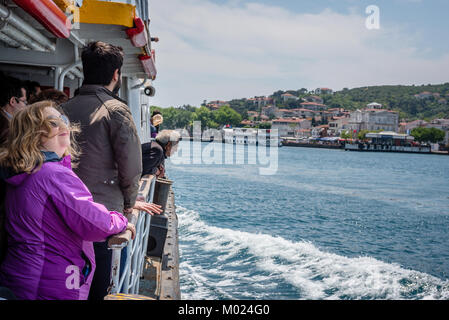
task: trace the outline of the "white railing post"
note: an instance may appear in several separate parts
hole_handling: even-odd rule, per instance
[[[135,211],[127,216],[130,223],[134,223],[136,228],[136,236],[134,240],[130,239],[130,232],[128,231],[113,237],[109,240],[109,248],[113,250],[111,265],[111,287],[110,294],[124,293],[139,294],[139,283],[143,270],[146,253],[151,217],[148,213]],[[142,179],[139,195],[144,197],[145,201],[152,202],[153,198],[155,183],[156,180],[154,176],[151,180],[147,178]],[[121,250],[127,246],[127,251],[125,264],[121,277],[120,270]]]

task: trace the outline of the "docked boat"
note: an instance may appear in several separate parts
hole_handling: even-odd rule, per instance
[[[372,133],[366,133],[366,141],[361,142],[351,142],[345,144],[345,150],[350,151],[360,151],[383,152],[417,153],[431,153],[431,147],[418,145],[414,143],[414,137],[409,135],[392,132],[384,131],[386,132]]]

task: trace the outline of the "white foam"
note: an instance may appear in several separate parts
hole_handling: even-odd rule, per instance
[[[241,295],[253,294],[252,298],[263,298],[270,299],[270,292],[265,292],[266,296],[262,296],[260,290],[254,293],[246,292],[248,288],[239,288],[239,283],[248,282],[253,284],[254,289],[261,288],[263,283],[267,284],[265,288],[275,289],[276,283],[283,281],[298,289],[301,299],[361,299],[365,298],[376,299],[449,299],[449,282],[418,271],[404,269],[399,265],[386,263],[370,257],[350,258],[322,251],[309,242],[293,242],[282,238],[264,234],[255,234],[211,226],[203,222],[197,212],[177,206],[179,221],[182,253],[181,260],[189,260],[189,272],[198,282],[198,288],[184,288],[188,291],[198,290],[198,299],[212,299],[203,290],[205,285],[214,287],[208,291],[218,290],[222,296],[233,296],[232,292],[237,292]],[[208,267],[192,267],[196,259],[182,256],[186,250],[197,255],[201,251],[191,247],[200,245],[205,255],[217,257]],[[227,264],[228,260],[238,257],[243,252],[249,253],[244,259]],[[257,278],[251,275],[258,271]],[[239,267],[238,271],[231,270],[234,267]],[[214,279],[221,275],[219,281]],[[191,296],[196,297],[196,291]],[[181,269],[185,264],[181,264]]]

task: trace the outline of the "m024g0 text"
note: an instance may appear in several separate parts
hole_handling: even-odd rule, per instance
[[[270,311],[269,305],[237,305],[239,304],[234,305],[230,304],[232,305],[223,305],[222,308],[222,315],[267,315],[271,312]]]

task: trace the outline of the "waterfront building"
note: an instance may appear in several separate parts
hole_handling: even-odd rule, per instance
[[[329,125],[320,125],[312,128],[311,131],[312,137],[327,137],[329,134]]]
[[[365,136],[368,141],[373,144],[382,144],[398,146],[410,146],[412,141],[414,141],[414,137],[406,134],[400,134],[395,132],[387,131],[382,131],[384,132],[374,133],[367,133]]]
[[[380,130],[397,132],[399,125],[399,117],[398,112],[391,111],[382,109],[366,109],[360,110],[361,109],[351,112],[348,127],[349,129],[358,131],[363,130],[369,130],[371,131]]]
[[[299,133],[299,137],[301,137],[308,138],[312,136],[312,130],[310,129],[300,129],[298,133]]]
[[[257,142],[257,129],[249,128],[226,128],[224,129],[223,130],[223,135],[225,142],[225,143],[242,144],[254,144],[254,146]]]
[[[335,116],[330,119],[328,123],[329,125],[329,133],[330,135],[339,136],[342,131],[348,129],[349,122],[350,118],[348,114],[343,116]]]
[[[311,129],[311,120],[305,119],[300,119],[295,117],[293,118],[284,119],[286,118],[276,119],[272,121],[272,129],[277,129],[280,137],[294,137],[299,136],[300,129]]]
[[[427,121],[418,119],[418,120],[413,121],[409,122],[410,123],[404,122],[400,123],[399,129],[398,132],[401,133],[405,133],[410,134],[411,131],[416,128],[421,127],[425,127],[429,124],[428,123]]]

